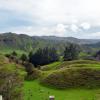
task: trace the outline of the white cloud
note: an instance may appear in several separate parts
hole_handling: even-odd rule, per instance
[[[28,15],[34,18],[35,17],[37,17],[41,19],[42,20],[48,21],[52,21],[62,23],[62,22],[65,23],[63,22],[72,23],[74,20],[75,22],[79,20],[80,21],[87,20],[92,22],[90,23],[96,23],[94,24],[98,23],[98,19],[100,16],[100,5],[99,7],[100,1],[98,0],[4,0],[0,1],[0,8],[14,11],[18,13],[23,13]]]
[[[56,28],[56,32],[60,33],[64,33],[66,30],[66,26],[62,24],[58,24]]]
[[[80,25],[83,29],[87,30],[91,28],[89,27],[91,27],[89,23],[84,22],[85,23],[83,23]]]
[[[78,32],[79,29],[77,25],[73,24],[70,26],[71,31],[76,32]]]

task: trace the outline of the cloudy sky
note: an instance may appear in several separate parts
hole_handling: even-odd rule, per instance
[[[21,33],[31,35],[31,36],[36,35],[40,36],[43,35],[47,36],[52,35],[56,36],[67,37],[71,36],[81,38],[99,38],[100,40],[100,0],[0,0],[0,32],[15,32],[19,34]]]

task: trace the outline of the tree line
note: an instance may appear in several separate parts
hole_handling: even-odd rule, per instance
[[[38,66],[41,65],[39,66],[43,65],[58,61],[60,60],[60,56],[56,49],[57,48],[52,47],[54,48],[50,48],[46,47],[47,48],[39,49],[33,54],[31,53],[30,52],[29,61],[30,62],[36,66]],[[73,60],[78,59],[78,57],[80,50],[78,45],[74,44],[68,44],[70,45],[66,46],[63,54],[63,60],[65,61],[69,61]]]
[[[66,46],[62,56],[60,55],[55,47],[50,47],[40,48],[34,53],[31,51],[27,56],[25,53],[20,56],[21,57],[17,59],[20,60],[23,62],[27,62],[31,63],[36,67],[37,67],[48,64],[55,62],[60,60],[60,58],[64,61],[69,61],[78,59],[79,54],[80,50],[79,46],[75,44],[71,44],[73,43],[70,44]],[[9,55],[5,55],[8,56],[12,59],[16,59],[15,58],[18,54],[14,51],[15,52],[11,52],[13,53]]]

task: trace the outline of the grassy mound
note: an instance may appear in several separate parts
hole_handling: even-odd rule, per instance
[[[61,66],[62,62],[55,62],[50,64],[49,64],[41,67],[42,70],[45,71],[52,70],[56,69]]]
[[[61,62],[57,62],[43,66],[42,67],[43,72],[44,71],[55,70],[63,68],[67,68],[78,67],[84,67],[88,68],[86,67],[91,68],[100,68],[100,62],[96,61],[86,60],[77,60],[73,61],[69,61]]]
[[[44,84],[53,86],[57,88],[64,88],[79,87],[83,87],[90,88],[99,87],[100,81],[100,62],[96,61],[86,60],[75,60],[77,61],[72,61],[58,62],[47,65],[42,67],[42,71],[43,75],[42,73],[41,83]]]
[[[53,73],[49,75],[41,81],[43,83],[47,85],[49,85],[53,86],[57,88],[67,88],[78,87],[82,87],[91,88],[100,87],[100,70],[92,69],[80,68],[78,69],[67,69],[61,70],[54,72]]]

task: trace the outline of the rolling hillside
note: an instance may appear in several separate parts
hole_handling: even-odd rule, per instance
[[[100,93],[99,95],[100,90],[100,62],[87,60],[77,60],[75,61],[69,61],[61,62],[57,62],[47,65],[41,67],[41,78],[40,76],[37,80],[29,81],[25,81],[24,86],[24,91],[25,95],[24,99],[26,100],[30,98],[32,99],[36,98],[36,100],[47,99],[48,99],[49,95],[54,95],[56,100],[62,100],[60,99],[67,100],[99,100],[100,98]],[[73,89],[72,87],[75,85],[75,86]],[[82,86],[82,87],[79,86],[83,85]],[[95,79],[96,77],[96,81]],[[97,79],[98,77],[99,79]]]
[[[65,46],[69,43],[75,43],[80,45],[82,46],[81,47],[85,49],[91,47],[91,48],[93,47],[89,44],[93,44],[95,45],[96,42],[97,44],[100,40],[86,39],[79,39],[72,37],[63,37],[47,36],[32,36],[32,37],[27,35],[21,34],[17,35],[19,34],[11,33],[3,33],[5,34],[0,34],[0,50],[5,50],[3,51],[8,50],[6,51],[11,50],[20,50],[29,51],[33,50],[34,51],[38,49],[38,48],[42,48],[47,46],[52,47],[56,47],[60,52],[63,51]],[[85,43],[86,44],[88,44],[88,46],[86,45],[85,47]],[[83,45],[84,43],[84,46],[81,45]]]

